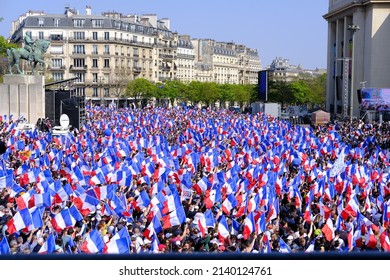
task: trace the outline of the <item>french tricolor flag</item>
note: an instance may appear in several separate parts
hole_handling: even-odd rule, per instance
[[[199,194],[201,194],[205,192],[207,190],[210,183],[206,176],[202,176],[204,177],[200,180],[194,185],[193,184],[193,189]]]
[[[272,253],[270,242],[268,237],[266,233],[265,235],[264,233],[262,241],[263,245],[263,251],[261,252],[266,253]]]
[[[164,206],[161,212],[164,214],[167,214],[177,209],[182,206],[180,199],[180,198],[177,192],[175,192],[170,195],[168,195],[165,197],[165,201],[163,203]]]
[[[197,212],[194,218],[194,219],[193,223],[197,225],[200,232],[202,236],[202,238],[205,237],[207,230],[206,222],[205,217],[203,213]]]
[[[145,237],[151,240],[153,235],[153,234],[157,234],[161,232],[162,232],[162,227],[160,222],[157,216],[155,215],[152,220],[148,227],[145,230],[143,234]]]
[[[144,190],[143,190],[138,197],[136,201],[138,206],[141,210],[144,210],[149,206],[150,202],[150,198],[146,191]]]
[[[323,226],[322,231],[323,232],[325,237],[328,242],[329,240],[329,242],[333,240],[335,236],[334,231],[334,226],[332,220],[329,218],[328,218],[325,225]]]
[[[382,248],[385,252],[390,252],[390,242],[387,230],[382,230],[381,234],[380,235],[380,241]]]
[[[232,219],[232,227],[230,233],[230,234],[238,236],[237,235],[239,234],[240,228],[240,223],[238,222],[234,219]]]
[[[100,187],[97,187],[93,188],[93,190],[96,195],[97,199],[102,200],[106,199],[104,198],[109,198],[114,191],[116,190],[117,186],[113,185],[104,185]]]
[[[260,197],[258,193],[256,193],[248,202],[247,207],[247,211],[248,213],[253,212],[253,211],[258,209],[258,207],[260,204]]]
[[[375,236],[371,227],[369,227],[366,233],[365,238],[365,242],[366,246],[372,249],[375,249],[377,244],[377,241]]]
[[[31,231],[37,229],[44,226],[42,218],[44,211],[44,207],[40,207],[38,208],[34,207],[29,209],[30,215],[31,213],[32,223],[29,225],[28,230]]]
[[[273,202],[269,204],[269,208],[268,210],[266,222],[267,220],[267,222],[272,221],[272,220],[277,218],[279,214],[279,198],[275,198]]]
[[[101,172],[98,172],[96,175],[90,178],[89,183],[91,185],[93,185],[106,184],[106,180],[104,176]]]
[[[255,223],[254,219],[253,212],[250,212],[246,217],[244,221],[244,224],[243,235],[244,238],[246,241],[251,234],[251,233],[255,232]]]
[[[221,215],[221,217],[218,224],[218,235],[220,242],[224,242],[229,236],[229,230],[227,224],[226,219],[224,215]]]
[[[51,220],[54,229],[58,232],[60,232],[67,227],[74,226],[76,222],[82,220],[83,218],[82,216],[75,206],[74,205],[69,208],[67,208],[63,209],[60,213],[56,214]]]
[[[105,244],[104,249],[104,253],[113,254],[126,254],[130,253],[130,249],[131,240],[128,232],[126,227],[124,227],[118,232]]]
[[[387,229],[390,224],[390,210],[389,203],[385,203],[384,205],[383,216],[383,226]]]
[[[266,231],[266,219],[264,214],[262,214],[258,219],[256,222],[256,231],[258,234],[262,233]]]
[[[88,234],[85,241],[84,242],[81,247],[81,251],[84,253],[95,254],[103,251],[105,246],[103,241],[98,231],[95,229]]]
[[[233,193],[232,193],[228,195],[222,204],[222,208],[223,212],[227,215],[229,215],[232,209],[238,205],[237,201]]]
[[[163,229],[172,228],[173,226],[180,225],[186,221],[186,216],[183,208],[182,206],[171,212],[167,215],[162,218],[163,225]]]
[[[349,216],[356,217],[359,211],[358,201],[357,200],[355,196],[351,197],[347,205],[342,211],[340,215],[346,221]]]
[[[47,239],[42,246],[38,252],[38,254],[49,254],[54,252],[55,250],[55,242],[54,235],[52,234],[50,234]]]
[[[29,208],[36,207],[42,207],[40,206],[46,207],[50,207],[52,204],[52,200],[49,192],[45,192],[43,193],[35,193],[30,199],[28,203]]]
[[[311,207],[310,203],[307,203],[305,209],[304,215],[304,219],[307,224],[311,224]]]
[[[20,186],[24,186],[34,182],[36,182],[36,178],[39,177],[35,174],[36,170],[37,169],[33,169],[27,172],[28,173],[22,174],[19,178],[19,180]],[[38,175],[38,172],[37,173]]]
[[[74,204],[83,216],[86,216],[92,213],[96,212],[96,207],[100,202],[100,201],[93,197],[85,193],[84,193],[79,196],[80,197],[76,197],[72,200]]]
[[[217,201],[220,201],[221,197],[220,190],[218,189],[214,189],[214,188],[210,190],[209,196],[206,197],[204,203],[205,201],[206,208],[208,209],[212,208]]]
[[[7,225],[8,229],[7,228],[8,233],[12,235],[12,234],[29,226],[32,222],[31,215],[28,208],[26,208],[17,212],[13,217],[13,218],[8,221]]]

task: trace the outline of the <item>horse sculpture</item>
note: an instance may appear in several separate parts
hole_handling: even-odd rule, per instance
[[[17,48],[7,49],[8,65],[9,74],[13,74],[12,69],[15,64],[18,74],[23,74],[19,66],[20,59],[23,59],[29,61],[29,58],[32,58],[32,74],[35,74],[35,69],[38,63],[41,63],[44,67],[46,66],[43,55],[47,50],[50,45],[49,41],[41,39],[36,41],[33,46],[32,54],[30,57],[30,52],[25,48]]]

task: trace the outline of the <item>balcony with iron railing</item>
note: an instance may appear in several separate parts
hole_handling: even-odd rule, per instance
[[[72,71],[86,71],[87,69],[87,65],[80,66],[70,65],[69,70]]]
[[[57,71],[62,70],[62,71],[66,69],[66,66],[64,65],[51,65],[47,68],[52,71]]]
[[[167,60],[172,60],[176,59],[176,56],[175,55],[167,54],[159,54],[159,58],[161,58]]]
[[[177,54],[177,58],[180,59],[178,58],[184,59],[193,60],[195,59],[195,55],[184,54],[178,53]]]

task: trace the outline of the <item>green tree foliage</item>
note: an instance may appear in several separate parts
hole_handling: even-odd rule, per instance
[[[325,103],[326,91],[326,73],[313,78],[309,76],[290,82],[282,81],[269,81],[268,102],[274,102],[281,103],[283,107],[285,105],[300,104],[308,104],[311,106],[317,105],[322,107]]]
[[[138,79],[133,80],[128,83],[126,89],[126,95],[133,98],[137,101],[141,99],[149,99],[155,94],[157,86],[146,79],[142,78],[138,78]]]
[[[294,97],[295,103],[300,104],[306,104],[310,102],[312,93],[307,82],[303,80],[300,80],[293,82],[290,84],[290,88]]]
[[[290,84],[284,81],[271,81],[273,80],[269,81],[268,97],[268,101],[271,102],[281,103],[282,105],[295,103],[294,95],[293,94],[291,89]]]

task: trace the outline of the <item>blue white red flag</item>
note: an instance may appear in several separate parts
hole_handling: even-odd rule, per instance
[[[97,229],[94,230],[87,234],[86,240],[83,243],[81,247],[81,250],[83,253],[87,253],[92,254],[101,253],[104,249],[105,245]]]
[[[224,242],[229,236],[229,230],[227,224],[226,219],[224,215],[221,215],[218,225],[218,235],[220,242]]]
[[[110,254],[125,254],[130,253],[130,248],[131,240],[128,232],[126,227],[123,227],[120,231],[115,234],[104,246],[104,252]]]
[[[55,250],[55,245],[56,247],[54,236],[53,234],[50,234],[47,239],[43,244],[39,251],[38,250],[38,254],[49,254],[54,252]]]
[[[7,255],[11,254],[11,252],[9,244],[6,236],[3,236],[0,242],[0,255]]]

